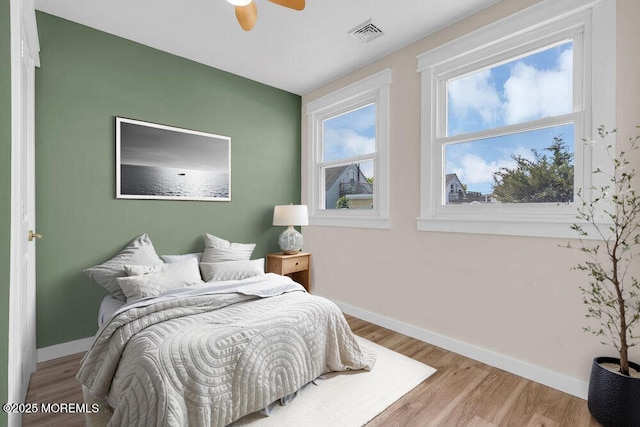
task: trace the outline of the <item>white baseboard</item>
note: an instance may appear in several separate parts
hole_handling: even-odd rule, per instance
[[[361,319],[442,348],[545,385],[583,399],[587,398],[588,383],[584,381],[521,361],[477,346],[466,343],[426,330],[389,318],[343,303],[336,301],[335,302],[343,312]],[[37,349],[37,362],[42,362],[89,350],[95,337],[90,337],[82,339]]]
[[[473,345],[466,343],[432,332],[389,318],[343,303],[334,301],[343,312],[361,319],[436,346],[517,375],[583,399],[587,399],[588,386],[587,382],[537,366]]]
[[[39,363],[74,354],[88,351],[91,347],[95,337],[90,337],[82,339],[37,349],[37,362]]]

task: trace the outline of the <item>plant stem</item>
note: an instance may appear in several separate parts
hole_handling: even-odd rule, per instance
[[[619,332],[620,340],[620,347],[619,351],[620,357],[620,373],[623,375],[630,376],[629,368],[627,334],[627,329],[625,303],[622,290],[622,285],[618,278],[618,268],[619,261],[617,257],[617,252],[619,247],[620,239],[619,227],[615,227],[617,228],[616,238],[611,252],[612,268],[612,276],[611,281],[615,288],[617,296],[620,319],[620,328]]]

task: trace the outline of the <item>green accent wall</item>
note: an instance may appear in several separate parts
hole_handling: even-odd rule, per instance
[[[10,208],[11,182],[11,76],[10,65],[11,61],[10,52],[10,15],[9,0],[0,0],[0,65],[0,116],[0,199],[4,202],[0,203],[0,343],[4,343],[0,348],[0,403],[7,402],[8,394],[8,335],[9,313],[10,265]],[[0,426],[7,426],[7,414],[0,411]]]
[[[38,348],[94,336],[99,304],[106,292],[82,274],[81,270],[109,259],[139,234],[149,233],[158,254],[178,254],[202,250],[205,231],[235,242],[256,242],[255,258],[277,250],[278,236],[282,229],[271,225],[273,205],[300,202],[300,166],[301,100],[299,96],[46,14],[38,12],[37,17],[41,49],[41,66],[36,72],[36,190],[37,230],[44,235],[37,248],[37,344]],[[115,199],[115,116],[124,117],[231,137],[232,181],[232,202],[217,202]]]

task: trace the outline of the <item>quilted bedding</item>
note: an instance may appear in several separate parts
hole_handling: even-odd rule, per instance
[[[93,397],[107,402],[114,410],[109,426],[224,426],[245,415],[260,410],[275,401],[292,393],[324,373],[331,371],[372,369],[376,355],[359,346],[338,307],[326,299],[308,294],[297,284],[286,277],[268,274],[260,277],[234,282],[225,282],[225,286],[198,285],[176,291],[166,296],[126,306],[111,319],[98,333],[92,349],[85,355],[77,378]]]

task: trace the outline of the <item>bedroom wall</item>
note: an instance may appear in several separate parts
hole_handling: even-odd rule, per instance
[[[585,279],[580,273],[570,270],[581,258],[579,252],[558,247],[567,241],[556,239],[416,231],[416,219],[419,215],[420,153],[420,84],[416,56],[428,50],[533,4],[536,0],[507,0],[423,39],[340,79],[304,95],[302,100],[304,104],[386,68],[392,69],[390,162],[391,172],[391,228],[387,230],[340,228],[313,226],[304,227],[305,249],[313,253],[313,287],[317,293],[342,303],[352,312],[459,347],[471,350],[507,365],[512,362],[539,377],[547,374],[580,394],[584,393],[592,357],[612,353],[597,340],[582,331],[585,311],[578,287]],[[638,2],[618,0],[618,117],[616,126],[625,131],[620,141],[627,141],[633,126],[640,123],[637,42],[640,38]],[[306,139],[306,121],[303,121],[303,200],[306,200],[306,168],[309,143]],[[640,360],[640,349],[632,350],[632,360]]]
[[[233,241],[257,243],[254,258],[276,250],[278,234],[283,230],[271,226],[273,205],[300,202],[300,97],[123,39],[43,13],[37,13],[41,50],[41,65],[36,74],[36,174],[38,231],[46,236],[38,244],[37,273],[37,344],[39,348],[92,336],[96,331],[97,309],[106,291],[82,275],[81,270],[104,261],[114,255],[136,236],[145,232],[149,234],[159,254],[177,254],[203,250],[203,233],[208,232]],[[119,116],[230,136],[232,140],[232,202],[198,202],[143,200],[119,200],[115,198],[115,116]]]
[[[0,205],[0,343],[8,343],[9,305],[10,275],[10,205],[9,201],[11,196],[11,81],[10,60],[10,17],[9,0],[0,0],[0,64],[4,64],[0,69],[0,200],[4,201]],[[6,402],[8,394],[7,384],[8,378],[8,345],[2,345],[0,352],[0,384],[4,385],[0,390],[0,402]],[[0,412],[0,426],[7,425],[7,416],[4,412]]]

